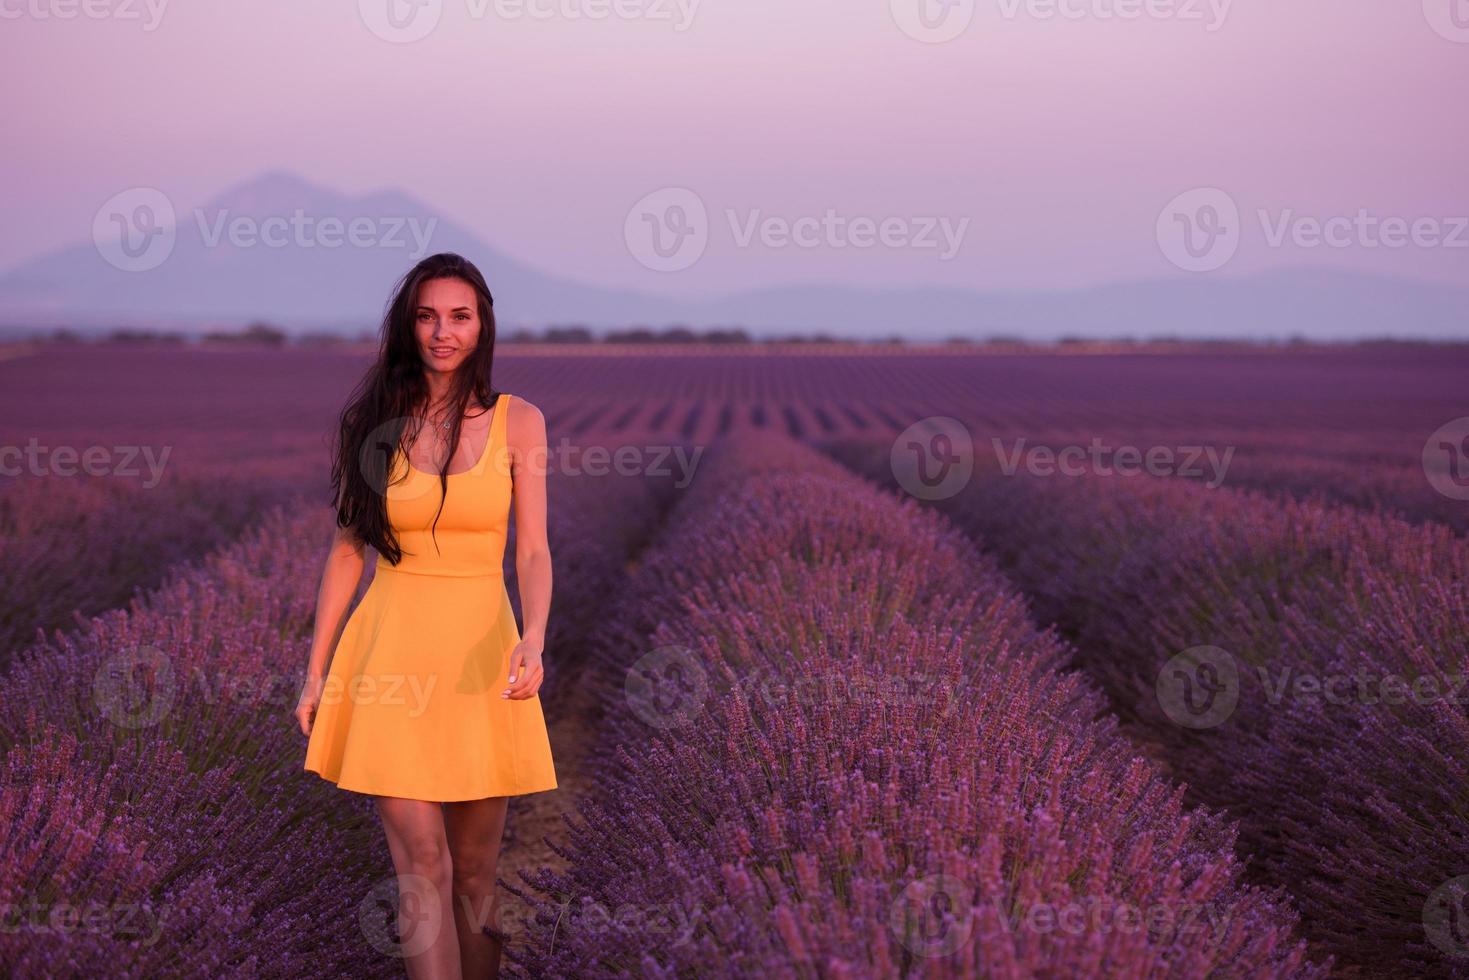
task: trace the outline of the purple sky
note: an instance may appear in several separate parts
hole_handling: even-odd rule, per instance
[[[97,207],[129,186],[158,186],[183,210],[265,170],[284,169],[348,193],[398,187],[524,261],[595,283],[681,292],[806,281],[1060,287],[1181,273],[1159,246],[1158,217],[1175,195],[1203,186],[1224,189],[1241,211],[1241,245],[1222,275],[1315,264],[1469,284],[1469,193],[1469,140],[1462,103],[1469,86],[1469,0],[980,0],[967,29],[944,43],[923,43],[897,24],[919,0],[702,0],[684,27],[678,0],[624,0],[637,16],[596,20],[564,14],[595,10],[599,0],[506,0],[503,9],[552,11],[548,17],[476,15],[480,2],[444,0],[437,24],[421,41],[391,44],[367,26],[383,2],[164,4],[163,8],[101,3],[138,19],[37,16],[72,8],[61,0],[8,0],[0,37],[11,95],[1,108],[7,140],[0,266],[88,238]],[[829,208],[845,218],[969,221],[957,255],[944,261],[936,248],[737,245],[727,216],[819,217]],[[712,224],[704,259],[677,274],[650,270],[630,253],[623,227],[633,202],[663,187],[693,188],[708,208]],[[1272,223],[1293,215],[1429,219],[1429,243],[1373,247],[1353,230],[1345,247],[1270,244],[1258,210]],[[1132,9],[1159,13],[1126,20],[1102,15]]]

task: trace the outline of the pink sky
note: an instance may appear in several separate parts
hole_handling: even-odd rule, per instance
[[[1154,227],[1162,208],[1181,191],[1212,186],[1226,190],[1244,213],[1242,243],[1229,274],[1310,264],[1469,284],[1469,245],[1395,248],[1269,246],[1255,212],[1441,219],[1469,216],[1469,142],[1461,103],[1469,85],[1469,44],[1440,35],[1430,23],[1434,4],[1469,1],[1235,0],[1212,31],[1210,0],[1153,0],[1165,14],[1124,21],[1099,15],[1142,0],[1059,0],[1076,16],[1042,19],[1046,0],[981,0],[970,27],[947,43],[924,44],[900,30],[886,0],[702,0],[684,31],[668,20],[474,17],[470,0],[444,0],[438,27],[416,43],[391,44],[369,31],[356,3],[165,4],[153,30],[146,6],[127,6],[140,20],[37,17],[36,10],[69,9],[57,0],[4,0],[0,39],[11,94],[2,107],[7,142],[0,266],[86,239],[99,204],[128,186],[156,186],[186,208],[262,171],[284,169],[348,193],[398,187],[524,261],[590,282],[676,292],[808,281],[1062,287],[1181,272],[1160,251]],[[725,209],[797,219],[831,209],[850,217],[941,216],[970,222],[958,256],[943,262],[933,250],[736,247],[725,224]],[[632,258],[622,235],[628,208],[647,193],[668,186],[694,188],[716,219],[705,258],[678,274],[653,272]],[[625,0],[633,10],[678,12],[678,0]],[[541,0],[543,9],[589,10],[596,0]]]

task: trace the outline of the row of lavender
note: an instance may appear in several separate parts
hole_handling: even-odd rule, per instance
[[[785,357],[516,357],[510,387],[545,406],[553,450],[601,432],[628,446],[649,446],[654,431],[686,443],[752,428],[816,439],[896,433],[925,418],[954,415],[979,450],[997,456],[1042,447],[1054,452],[1102,446],[1171,453],[1170,472],[1232,487],[1252,486],[1301,497],[1319,495],[1469,530],[1462,461],[1451,437],[1430,437],[1457,414],[1464,348],[1402,349],[1160,357],[793,356]],[[88,616],[125,603],[138,590],[155,586],[169,567],[225,543],[289,491],[327,494],[321,482],[334,413],[365,363],[360,355],[302,350],[221,352],[80,345],[0,364],[0,666],[39,629],[70,628],[74,609]],[[1197,460],[1194,447],[1214,455]]]
[[[976,457],[1004,472],[1024,472],[1034,475],[1095,473],[1104,477],[1128,470],[1200,482],[1209,488],[1256,489],[1284,498],[1345,504],[1398,516],[1415,523],[1440,522],[1462,533],[1469,531],[1469,509],[1463,462],[1447,436],[1435,440],[1429,453],[1399,433],[1323,432],[1298,426],[1286,414],[1275,427],[1165,422],[1166,406],[1159,405],[1157,418],[1139,419],[1127,426],[1102,422],[1086,424],[1087,413],[1081,412],[1070,422],[1042,427],[1011,423],[996,425],[965,420],[948,423],[971,440]],[[929,424],[947,413],[911,414],[909,424]],[[1458,438],[1469,435],[1468,418]]]
[[[182,346],[80,345],[44,347],[27,356],[0,362],[0,668],[40,631],[75,628],[74,611],[89,617],[126,604],[136,594],[159,586],[178,562],[196,560],[235,539],[274,505],[288,506],[301,493],[310,501],[329,501],[324,451],[332,417],[357,368],[347,359],[292,356],[292,352],[186,350]]]
[[[121,480],[31,477],[7,484],[0,495],[0,668],[12,658],[18,648],[51,631],[76,626],[75,616],[90,616],[124,605],[139,593],[158,586],[177,563],[196,559],[233,539],[272,507],[286,504],[301,490],[302,482],[292,475],[256,473],[245,479],[225,471],[178,475],[152,488]]]
[[[1264,880],[1287,885],[1301,906],[1307,935],[1344,961],[1380,974],[1469,975],[1469,946],[1456,917],[1469,883],[1469,717],[1469,546],[1443,525],[1413,525],[1364,511],[1144,477],[1042,478],[982,471],[940,506],[994,550],[1046,622],[1055,622],[1076,642],[1078,663],[1106,689],[1123,720],[1206,805],[1224,808],[1241,820],[1241,845],[1255,858]],[[859,469],[890,481],[895,477],[888,446],[865,452],[849,447],[836,452]]]
[[[1294,915],[1278,895],[1241,884],[1230,826],[1215,814],[1181,808],[1181,793],[1134,753],[1102,714],[1101,697],[1077,675],[1063,673],[1064,645],[1030,623],[1025,603],[967,538],[938,514],[878,490],[810,450],[770,436],[732,438],[719,446],[641,564],[599,650],[599,669],[584,682],[599,684],[606,711],[597,791],[572,824],[566,874],[544,872],[519,895],[539,905],[532,950],[519,964],[536,975],[614,976],[763,975],[1025,977],[1038,975],[1313,976],[1325,974],[1293,936]]]
[[[0,683],[0,826],[0,906],[13,911],[0,937],[0,961],[13,976],[206,976],[401,975],[389,914],[396,894],[391,861],[367,798],[344,794],[301,768],[304,744],[291,715],[302,678],[321,563],[332,532],[329,512],[279,508],[233,544],[178,573],[131,607],[92,618],[78,629],[23,652]],[[551,537],[625,561],[624,545],[657,516],[655,480],[614,476],[599,480],[551,481]],[[594,604],[606,590],[607,561],[566,563],[558,572],[558,597],[572,609]],[[568,652],[585,646],[563,628],[557,638]]]
[[[675,495],[680,476],[650,467],[641,471],[608,472],[598,475],[552,474],[548,479],[548,536],[554,564],[552,607],[545,640],[545,677],[540,694],[547,723],[554,727],[573,701],[569,689],[581,683],[581,668],[589,656],[590,640],[601,632],[604,617],[619,599],[627,582],[627,564],[640,554],[661,523]],[[516,535],[512,519],[505,557],[505,577],[518,620],[522,622],[515,557]]]
[[[953,417],[982,452],[1010,452],[1022,440],[1029,446],[1123,449],[1173,454],[1164,468],[1183,476],[1286,493],[1396,510],[1416,521],[1435,521],[1469,531],[1463,451],[1451,448],[1469,434],[1460,381],[1469,365],[1469,346],[1461,344],[1177,352],[1172,354],[1044,355],[887,354],[657,357],[627,351],[621,357],[545,356],[516,359],[517,376],[544,392],[554,430],[572,434],[592,426],[619,433],[653,425],[702,443],[738,430],[771,430],[809,441],[867,437],[888,438],[925,419]],[[1194,446],[1217,454],[1223,473],[1190,457]],[[575,391],[574,403],[548,396]]]
[[[317,455],[285,450],[268,461],[233,467],[221,464],[199,465],[190,473],[174,473],[154,487],[118,479],[28,478],[0,485],[0,667],[37,633],[73,627],[75,615],[90,616],[125,604],[137,593],[156,586],[177,562],[196,559],[232,539],[269,507],[306,492],[319,465]],[[1341,438],[1327,447],[1299,437],[1276,433],[1241,443],[1240,433],[1217,429],[1183,432],[1153,428],[1134,429],[1129,445],[1178,446],[1191,441],[1219,450],[1182,473],[1207,484],[1258,488],[1301,498],[1323,496],[1361,506],[1394,510],[1416,521],[1441,521],[1463,531],[1469,524],[1469,507],[1434,490],[1421,468],[1374,456],[1369,440]],[[1086,445],[1093,434],[1088,429],[1043,430],[977,445],[978,450],[1006,459],[1008,454]],[[643,443],[656,441],[650,434],[640,435]],[[633,445],[631,433],[618,437]]]

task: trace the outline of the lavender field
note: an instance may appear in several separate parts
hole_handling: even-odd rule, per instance
[[[496,385],[542,407],[549,431],[549,521],[556,582],[542,691],[561,788],[512,801],[501,870],[507,973],[541,977],[1469,977],[1469,346],[1428,344],[998,351],[759,345],[733,349],[499,344]],[[8,976],[402,976],[392,863],[369,804],[300,769],[305,746],[291,716],[305,668],[321,561],[332,535],[326,455],[334,416],[369,355],[346,347],[38,343],[0,357],[0,901],[0,974]]]

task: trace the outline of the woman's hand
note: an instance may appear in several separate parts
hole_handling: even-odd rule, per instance
[[[542,661],[543,646],[541,642],[523,638],[511,651],[507,681],[510,686],[500,694],[502,698],[515,699],[527,699],[535,695],[538,691],[544,676]]]
[[[303,734],[309,737],[317,708],[321,700],[324,687],[324,677],[317,675],[308,675],[295,710],[295,714]]]

